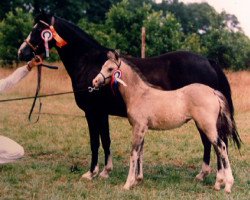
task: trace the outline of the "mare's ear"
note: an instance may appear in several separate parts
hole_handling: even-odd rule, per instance
[[[39,21],[43,21],[47,23],[48,24],[52,23],[51,22],[52,15],[48,13],[42,9],[39,9],[39,13],[35,16],[35,23],[38,23]]]

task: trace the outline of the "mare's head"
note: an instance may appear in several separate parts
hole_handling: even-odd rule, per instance
[[[114,73],[118,68],[119,70],[120,64],[121,66],[121,61],[119,57],[119,54],[116,52],[109,51],[107,54],[108,59],[109,58],[104,64],[102,67],[102,68],[98,75],[94,78],[92,82],[94,87],[98,88],[99,87],[102,85],[106,85],[111,82],[112,77]]]
[[[55,41],[52,37],[51,33],[52,33],[49,27],[51,24],[52,16],[50,15],[44,14],[40,14],[35,20],[35,24],[33,28],[28,36],[20,47],[18,51],[18,56],[20,60],[26,61],[31,60],[34,56],[35,55],[40,55],[44,53],[45,53],[45,40],[47,40],[47,49],[51,48],[55,45]]]

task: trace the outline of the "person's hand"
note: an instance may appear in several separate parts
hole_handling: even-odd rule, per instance
[[[28,62],[27,67],[27,68],[29,71],[34,67],[42,64],[42,58],[38,55],[36,55],[32,60]]]

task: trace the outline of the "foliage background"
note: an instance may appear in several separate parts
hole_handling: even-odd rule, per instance
[[[161,3],[157,4],[152,0],[109,0],[97,1],[75,0],[0,0],[0,59],[2,66],[9,64],[18,63],[17,52],[19,46],[29,33],[33,24],[33,17],[43,10],[73,22],[82,28],[104,46],[111,48],[118,49],[123,53],[129,54],[133,56],[140,57],[140,37],[141,27],[145,25],[147,34],[146,43],[146,56],[155,56],[167,52],[177,50],[186,50],[195,52],[203,55],[220,63],[223,68],[228,68],[236,70],[250,68],[250,40],[243,32],[236,16],[225,12],[217,13],[213,7],[206,3],[197,3],[185,4],[176,0],[165,0]]]

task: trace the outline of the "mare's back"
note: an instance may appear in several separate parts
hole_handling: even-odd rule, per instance
[[[218,83],[216,71],[214,69],[206,58],[197,54],[185,51],[177,51],[168,53],[158,56],[150,58],[140,59],[142,58],[125,57],[128,61],[134,64],[142,73],[151,84],[160,86],[166,90],[170,90],[177,89],[189,84],[194,83],[201,83],[211,86],[209,87],[217,88]]]

